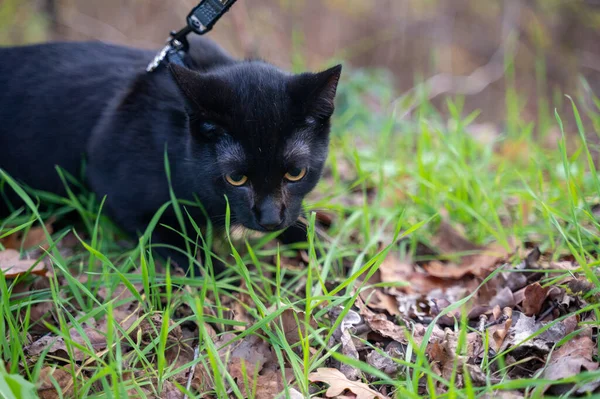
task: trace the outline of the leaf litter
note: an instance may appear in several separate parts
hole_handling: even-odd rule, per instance
[[[461,388],[468,380],[476,387],[506,379],[540,378],[559,382],[542,387],[549,394],[571,392],[584,395],[599,391],[600,382],[578,386],[560,381],[580,373],[599,369],[597,333],[587,326],[596,316],[589,312],[568,316],[599,300],[592,283],[577,273],[578,265],[571,259],[556,260],[533,245],[527,250],[515,241],[477,245],[469,241],[461,231],[445,217],[430,243],[419,243],[416,255],[426,254],[425,260],[416,260],[392,250],[357,296],[351,310],[332,306],[321,321],[288,307],[263,332],[279,331],[297,354],[307,342],[313,354],[320,349],[314,334],[325,337],[330,326],[345,313],[327,345],[344,356],[364,363],[394,378],[411,371],[397,362],[422,349],[426,355],[431,371]],[[159,384],[155,377],[147,375],[134,352],[134,345],[149,348],[145,359],[154,365],[158,360],[158,341],[164,321],[162,313],[145,313],[136,298],[145,295],[142,284],[134,284],[135,293],[122,283],[114,287],[101,286],[94,294],[101,303],[114,302],[113,320],[109,322],[106,316],[87,320],[80,331],[72,326],[68,329],[69,343],[47,326],[58,326],[52,302],[38,302],[30,308],[31,325],[29,345],[25,348],[28,363],[33,364],[43,355],[44,363],[37,386],[41,398],[74,397],[74,383],[91,378],[85,368],[109,352],[107,333],[111,326],[124,356],[124,377],[137,381],[146,397],[179,399],[185,396],[180,388],[188,383],[192,392],[205,392],[202,397],[211,399],[215,383],[207,365],[198,361],[199,325],[169,319],[164,358],[174,372],[172,377]],[[250,297],[244,294],[235,299],[228,297],[221,298],[222,304],[232,310],[223,315],[236,323],[224,330],[206,323],[203,327],[218,350],[218,355],[243,396],[269,399],[285,397],[285,390],[292,398],[303,397],[288,359],[281,362],[271,344],[259,333],[242,335],[257,322]],[[378,378],[331,357],[309,375],[311,393],[323,397],[367,399],[393,397],[393,387],[374,383]],[[33,228],[28,231],[33,236],[5,237],[2,242],[5,249],[0,252],[0,268],[7,279],[20,279],[11,293],[15,296],[48,289],[48,268],[35,252],[20,254],[19,249],[44,246],[46,236]],[[442,394],[450,388],[437,381],[430,387],[422,377],[419,381],[419,393],[425,395]],[[294,266],[298,261],[308,263],[307,256],[282,257],[281,264]],[[191,314],[187,305],[181,302],[173,313],[181,317]],[[523,397],[524,391],[499,392],[497,397]],[[471,299],[462,307],[449,310],[451,305],[471,294]],[[471,327],[463,338],[458,327],[463,320]],[[320,217],[326,227],[334,221],[328,213]],[[500,354],[504,360],[504,370],[495,360]],[[208,301],[204,312],[215,317]],[[482,282],[494,272],[494,276],[477,291]],[[83,284],[92,276],[80,276]],[[232,387],[226,382],[229,394],[233,395]],[[544,279],[557,274],[560,278]],[[296,293],[304,289],[300,283]]]

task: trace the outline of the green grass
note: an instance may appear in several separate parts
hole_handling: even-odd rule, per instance
[[[372,386],[388,385],[391,398],[427,398],[419,384],[447,386],[447,392],[437,397],[472,398],[495,392],[524,389],[527,397],[543,397],[542,386],[552,383],[537,377],[510,380],[502,364],[510,351],[484,361],[482,369],[489,383],[476,387],[468,378],[463,389],[454,388],[459,364],[448,381],[435,373],[422,346],[410,345],[407,356],[393,360],[402,368],[396,379],[366,364],[340,355],[328,342],[359,293],[390,251],[414,256],[418,244],[431,242],[443,211],[451,221],[464,226],[466,236],[476,244],[495,242],[507,245],[512,238],[534,242],[558,259],[572,255],[587,279],[600,289],[597,273],[600,237],[598,220],[593,216],[592,206],[600,202],[600,183],[593,160],[598,149],[587,139],[575,104],[576,129],[563,132],[555,146],[546,146],[532,125],[511,117],[511,130],[494,135],[490,144],[481,142],[468,133],[478,114],[465,114],[461,98],[445,100],[445,119],[427,102],[423,102],[411,119],[395,121],[386,109],[370,110],[364,105],[366,96],[392,97],[386,77],[359,71],[341,87],[327,173],[307,205],[308,209],[332,212],[334,222],[324,238],[316,229],[314,212],[309,218],[306,268],[288,267],[296,252],[273,243],[273,235],[245,242],[224,238],[224,250],[216,252],[229,265],[226,275],[216,280],[208,264],[201,276],[187,278],[158,264],[149,250],[151,226],[139,240],[123,247],[118,230],[101,213],[101,203],[88,194],[57,198],[51,195],[35,193],[56,206],[51,215],[37,213],[37,200],[5,175],[5,184],[12,185],[27,201],[27,206],[0,223],[0,237],[74,211],[82,221],[71,251],[64,251],[70,230],[47,232],[49,246],[41,256],[55,268],[46,285],[18,292],[18,288],[34,280],[28,275],[9,281],[0,274],[0,357],[7,365],[0,378],[16,373],[36,383],[46,364],[59,365],[72,380],[69,395],[76,397],[117,398],[159,394],[166,386],[197,398],[176,375],[194,366],[197,374],[204,375],[205,393],[219,398],[253,396],[260,378],[248,363],[241,366],[244,383],[235,384],[220,350],[255,334],[268,343],[281,369],[290,369],[298,391],[304,396],[322,395],[307,376],[333,357],[373,375]],[[33,330],[63,339],[65,350],[59,354],[42,351],[34,357],[25,352]],[[210,250],[221,237],[210,228],[196,241],[200,228],[186,232],[191,253]],[[280,323],[282,314],[292,308],[299,328],[293,340]],[[102,321],[105,350],[94,349],[88,325]],[[466,333],[472,331],[464,319],[458,321],[458,352],[466,351]],[[586,372],[568,380],[581,385],[600,378],[600,372]],[[231,308],[237,303],[253,320],[249,325],[232,317]],[[187,362],[174,362],[170,348],[188,348]],[[178,337],[178,329],[193,323],[199,327],[194,337]],[[582,116],[598,126],[599,102]],[[187,218],[186,205],[174,199],[166,206],[175,206],[179,219]],[[32,318],[33,310],[47,302],[49,319]],[[563,127],[560,118],[571,119],[572,115],[557,115],[557,121],[543,120],[543,126]],[[329,318],[329,310],[341,305],[345,309],[338,318]],[[460,309],[469,300],[468,296],[445,310]],[[113,299],[113,290],[123,289],[130,293]],[[509,98],[511,112],[518,112],[518,101]],[[598,313],[599,306],[593,303],[584,310]],[[123,323],[122,312],[133,315]],[[74,362],[75,355],[87,360]]]

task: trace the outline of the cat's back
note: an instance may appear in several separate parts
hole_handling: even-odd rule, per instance
[[[117,89],[132,79],[134,75],[141,72],[152,55],[152,52],[97,42],[79,42],[75,43],[60,42],[16,47],[0,47],[0,100],[3,104],[12,103],[17,107],[22,108],[31,104],[41,105],[45,104],[52,105],[55,110],[60,109],[62,104],[74,98],[67,96],[77,94],[70,91],[79,90],[77,103],[99,100],[104,96],[109,96]],[[44,108],[44,113],[53,110]]]
[[[146,64],[153,56],[153,52],[95,42],[54,43],[15,47],[0,47],[0,167],[16,178],[40,189],[56,192],[62,192],[54,165],[59,165],[71,173],[76,174],[80,166],[87,139],[108,104],[120,91],[125,90],[136,75],[143,72]]]

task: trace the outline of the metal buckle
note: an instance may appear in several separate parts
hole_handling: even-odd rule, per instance
[[[148,65],[146,69],[147,72],[153,72],[160,64],[165,58],[168,52],[171,48],[171,45],[169,40],[169,44],[166,45],[154,58]]]
[[[184,41],[185,39],[180,40],[173,36],[167,40],[167,44],[154,58],[148,65],[145,72],[153,72],[167,56],[170,51],[176,52],[185,49],[187,45]]]

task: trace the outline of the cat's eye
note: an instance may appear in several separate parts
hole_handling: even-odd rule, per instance
[[[226,181],[230,184],[237,187],[244,185],[248,180],[248,177],[244,175],[240,174],[226,174],[225,177]]]
[[[300,180],[305,177],[307,170],[306,168],[292,168],[292,169],[288,171],[285,175],[285,179],[292,182],[296,182]]]

